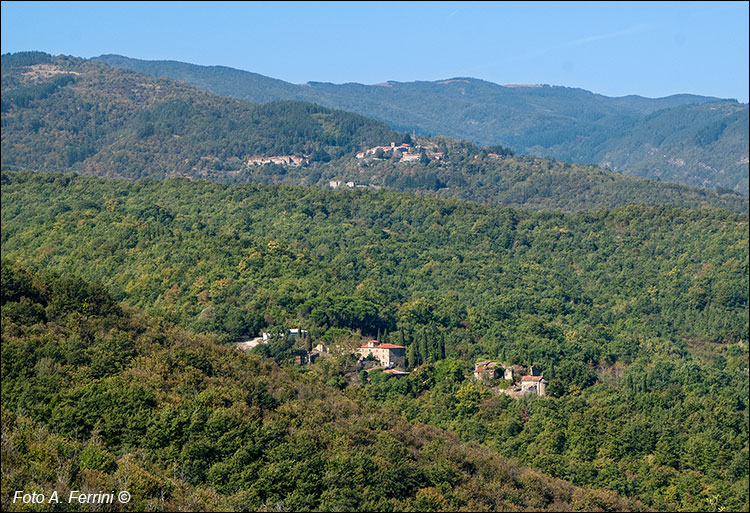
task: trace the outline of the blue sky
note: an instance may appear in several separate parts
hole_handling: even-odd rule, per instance
[[[296,83],[311,81],[376,83],[387,81],[433,80],[467,75],[497,83],[540,83],[577,87],[610,96],[637,94],[654,98],[683,92],[749,101],[748,2],[215,2],[37,2],[2,1],[1,53],[35,50],[86,57],[114,53],[142,59],[168,59],[206,65],[225,65]]]

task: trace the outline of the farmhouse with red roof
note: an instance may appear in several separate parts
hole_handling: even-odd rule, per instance
[[[387,343],[382,343],[375,340],[371,340],[361,344],[359,350],[360,360],[364,359],[371,355],[377,359],[383,367],[405,367],[405,346],[403,346]]]

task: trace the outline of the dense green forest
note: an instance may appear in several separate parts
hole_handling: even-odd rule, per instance
[[[2,257],[35,273],[42,269],[99,283],[113,294],[113,301],[68,300],[97,315],[108,315],[91,306],[122,301],[166,321],[228,341],[267,329],[302,325],[316,340],[329,344],[354,343],[366,336],[408,345],[410,377],[396,381],[383,375],[358,376],[346,358],[329,359],[297,371],[342,392],[364,411],[386,409],[404,420],[445,428],[462,439],[587,488],[607,488],[662,510],[744,510],[748,509],[748,215],[719,210],[635,205],[576,214],[540,213],[435,198],[366,191],[325,191],[321,189],[251,184],[233,186],[182,179],[128,182],[70,175],[6,172],[2,176]],[[479,358],[538,366],[549,381],[549,398],[511,399],[465,377]],[[2,310],[16,324],[33,325],[58,307],[31,299],[12,299]],[[295,348],[283,344],[264,347],[263,355],[286,367]],[[107,338],[108,329],[88,332],[126,350],[104,351],[102,358],[132,352],[130,338]],[[52,412],[34,413],[26,402],[19,422],[47,422]],[[119,428],[110,457],[119,458],[128,437]],[[437,509],[499,507],[446,501]],[[80,347],[81,337],[39,337]],[[7,352],[4,332],[3,369],[20,358]],[[180,426],[178,410],[162,420]],[[177,455],[167,442],[155,454]],[[11,402],[35,396],[14,390]],[[73,432],[81,421],[59,419]],[[222,465],[221,475],[237,476]],[[30,352],[35,343],[18,342]],[[22,367],[32,373],[36,362]],[[372,510],[389,507],[367,503]],[[85,442],[89,432],[75,434]],[[174,365],[193,361],[187,356]]]
[[[32,272],[2,261],[2,511],[27,511],[30,505],[13,504],[14,490],[59,493],[60,503],[34,505],[34,511],[132,510],[137,511],[363,511],[618,510],[637,511],[647,509],[635,500],[621,499],[614,492],[583,489],[528,469],[475,444],[461,443],[456,436],[420,423],[409,422],[398,415],[321,384],[315,372],[279,368],[273,362],[217,345],[210,337],[198,336],[119,304],[100,286],[74,277]],[[72,489],[92,493],[128,490],[131,495],[130,503],[95,506],[66,502]]]
[[[104,55],[95,59],[110,65],[183,81],[211,92],[253,102],[300,100],[357,113],[386,122],[397,130],[455,137],[481,145],[502,144],[517,151],[566,161],[601,165],[631,175],[669,180],[702,187],[730,189],[747,196],[748,186],[748,105],[729,100],[684,94],[652,99],[633,95],[612,98],[575,88],[550,86],[506,87],[473,78],[456,78],[433,82],[421,81],[405,83],[389,82],[377,85],[312,83],[296,85],[257,74],[220,66],[201,66],[172,61],[145,61],[114,55]]]
[[[343,179],[367,186],[476,201],[489,204],[569,211],[589,210],[635,203],[654,205],[668,204],[686,207],[717,207],[739,212],[748,210],[747,199],[730,190],[715,191],[631,177],[590,166],[562,163],[547,159],[509,154],[502,159],[487,158],[488,152],[469,143],[443,138],[413,140],[408,134],[394,132],[384,124],[356,115],[299,102],[253,104],[209,94],[176,81],[157,78],[107,66],[95,61],[33,53],[3,55],[2,90],[2,168],[68,171],[131,179],[176,177],[203,178],[229,183],[245,182],[327,186],[330,179]],[[409,142],[433,147],[444,156],[406,164],[385,159],[355,159],[356,152],[388,143]],[[254,156],[293,155],[309,157],[300,167],[278,165],[248,166],[248,160]]]
[[[469,143],[440,137],[416,139],[424,146],[432,146],[445,154],[443,158],[405,164],[388,159],[340,160],[321,169],[318,185],[325,185],[329,179],[340,178],[377,186],[394,191],[407,191],[447,198],[451,197],[492,205],[501,205],[536,210],[558,209],[567,212],[590,211],[605,207],[611,208],[634,203],[646,205],[673,205],[683,207],[716,207],[738,212],[748,211],[748,200],[735,192],[728,190],[712,191],[671,182],[660,182],[611,172],[597,167],[565,163],[544,158],[511,154],[501,158],[492,158],[487,148],[481,150]],[[304,184],[310,175],[303,170],[288,170],[280,179],[266,170],[252,170],[243,180],[266,183]]]

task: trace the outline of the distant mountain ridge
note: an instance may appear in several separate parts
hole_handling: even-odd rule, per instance
[[[254,102],[298,100],[358,113],[387,123],[396,130],[421,134],[444,135],[471,141],[480,145],[502,144],[519,152],[579,163],[591,163],[632,175],[676,181],[702,187],[723,187],[748,195],[748,105],[731,100],[687,94],[679,94],[661,98],[646,98],[634,95],[613,98],[575,88],[545,85],[538,87],[503,86],[473,78],[459,77],[432,82],[420,81],[404,83],[391,81],[376,85],[312,83],[297,85],[258,74],[221,66],[201,66],[172,61],[144,61],[116,55],[104,55],[94,59],[109,65],[180,80],[214,93]],[[717,109],[699,107],[714,104]],[[700,136],[705,133],[712,134],[708,139]]]

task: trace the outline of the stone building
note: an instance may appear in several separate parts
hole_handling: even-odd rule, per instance
[[[481,361],[475,363],[474,374],[474,379],[494,379],[498,378],[501,374],[502,369],[498,367],[496,362],[488,361]]]
[[[546,392],[546,385],[549,383],[541,376],[536,376],[528,375],[522,377],[520,383],[521,387],[520,391],[520,395],[535,394],[539,396],[544,396]]]
[[[371,340],[361,344],[359,350],[360,360],[364,359],[371,355],[377,359],[382,366],[390,368],[393,367],[405,367],[405,346],[401,346],[388,343],[382,343],[375,340]]]

